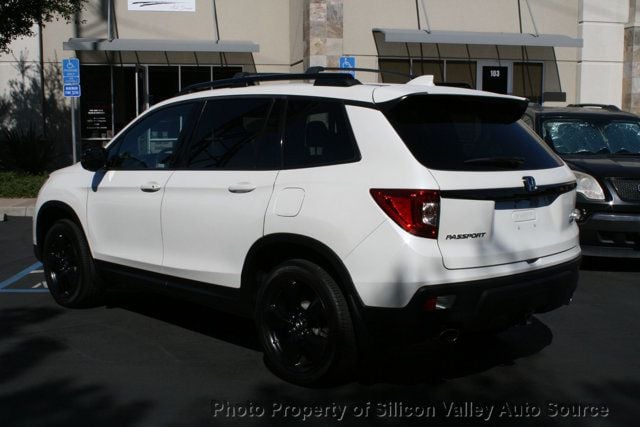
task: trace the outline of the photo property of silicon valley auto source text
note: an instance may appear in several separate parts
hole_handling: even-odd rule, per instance
[[[0,424],[4,427],[176,427],[302,425],[317,426],[639,426],[640,417],[640,0],[0,0]]]

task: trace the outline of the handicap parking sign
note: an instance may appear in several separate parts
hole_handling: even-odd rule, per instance
[[[352,56],[341,56],[339,60],[339,65],[341,69],[351,69],[356,68],[356,58]],[[355,78],[355,72],[353,71],[348,72]]]
[[[63,88],[63,93],[64,97],[76,97],[76,98],[81,96],[81,92],[80,85],[76,84],[74,85],[64,85]]]
[[[62,60],[62,69],[63,85],[80,85],[80,64],[78,58],[68,58]]]

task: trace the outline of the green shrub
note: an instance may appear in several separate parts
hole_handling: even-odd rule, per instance
[[[0,198],[33,198],[37,196],[39,190],[46,180],[48,175],[32,175],[16,172],[0,172]]]
[[[50,141],[43,138],[32,126],[27,129],[17,129],[15,130],[3,129],[0,134],[0,170],[11,170],[23,172],[28,174],[37,175],[47,172],[54,159],[58,157],[55,151],[55,145]]]

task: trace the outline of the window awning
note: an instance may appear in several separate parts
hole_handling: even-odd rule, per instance
[[[566,95],[562,90],[555,48],[579,48],[583,46],[583,39],[555,34],[536,34],[451,31],[429,31],[421,29],[397,29],[375,28],[372,31],[378,54],[381,69],[388,67],[389,71],[406,72],[414,75],[420,73],[426,63],[430,62],[440,67],[440,74],[444,77],[444,62],[468,64],[468,81],[476,85],[475,64],[480,61],[490,61],[498,64],[502,63],[523,64],[542,64],[543,99],[549,101],[564,101]],[[389,73],[381,75],[383,82],[403,82]]]
[[[583,47],[583,40],[578,38],[572,38],[565,35],[549,34],[542,34],[504,33],[449,31],[432,31],[413,29],[394,29],[374,28],[373,32],[383,33],[385,42],[408,43],[458,44],[483,45],[522,46],[555,47]]]
[[[83,64],[99,64],[110,63],[133,64],[182,65],[241,65],[255,68],[253,53],[259,51],[259,45],[251,41],[219,40],[198,40],[126,39],[118,38],[111,40],[100,38],[72,38],[63,43],[63,49],[75,51]]]
[[[113,39],[113,40],[94,38],[72,38],[63,43],[63,50],[89,51],[140,52],[204,52],[229,53],[233,52],[242,53],[250,53],[259,51],[259,45],[253,42],[247,41],[236,41],[182,40],[144,39]]]

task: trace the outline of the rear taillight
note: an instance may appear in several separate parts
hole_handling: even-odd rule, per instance
[[[438,228],[440,205],[440,196],[438,191],[430,190],[388,189],[371,189],[370,192],[374,199],[387,215],[406,231],[415,235],[435,239],[438,235]]]

